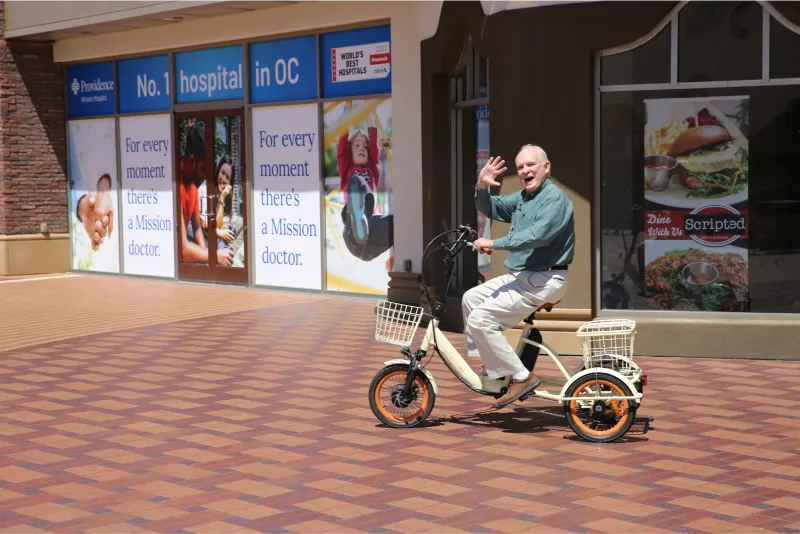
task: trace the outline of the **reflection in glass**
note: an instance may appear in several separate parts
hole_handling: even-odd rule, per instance
[[[647,43],[626,52],[601,57],[601,85],[620,85],[666,83],[670,81],[671,24],[667,24],[663,30]]]
[[[641,111],[634,108],[634,95],[630,93],[604,93],[602,97],[601,177],[602,183],[601,192],[602,308],[607,309],[645,309],[649,307],[644,294],[644,281],[641,272],[644,239],[642,202],[644,191],[644,181],[642,164],[644,123]]]
[[[490,115],[489,104],[476,107],[475,114],[477,123],[476,130],[477,137],[476,142],[476,182],[482,168],[487,162],[490,156],[490,146],[489,129]],[[487,218],[484,214],[478,211],[477,214],[477,229],[479,237],[491,239],[491,220]],[[491,268],[491,255],[477,253],[478,270],[485,278]]]
[[[771,16],[770,21],[770,78],[800,78],[800,61],[796,58],[800,57],[800,36],[787,28]],[[785,2],[781,7],[781,11],[789,9],[799,10],[797,5],[790,2]]]
[[[678,82],[697,82],[731,80],[752,80],[761,78],[762,35],[762,8],[757,2],[743,1],[739,2],[721,1],[710,2],[694,1],[687,4],[679,13],[678,32]]]

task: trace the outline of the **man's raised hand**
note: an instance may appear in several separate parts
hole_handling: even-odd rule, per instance
[[[501,157],[490,157],[481,171],[479,175],[478,184],[478,188],[485,189],[491,186],[497,186],[502,185],[495,179],[500,175],[506,171],[505,162]]]

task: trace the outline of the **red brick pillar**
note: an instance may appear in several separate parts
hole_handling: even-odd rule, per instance
[[[63,77],[62,66],[53,62],[52,43],[5,39],[5,2],[0,2],[0,274],[28,274],[68,270],[67,164]],[[41,223],[47,223],[47,233],[41,233]]]

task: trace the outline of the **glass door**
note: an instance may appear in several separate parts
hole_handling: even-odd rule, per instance
[[[176,134],[178,197],[178,229],[179,279],[213,281],[246,284],[248,280],[247,253],[245,147],[243,110],[175,113]]]

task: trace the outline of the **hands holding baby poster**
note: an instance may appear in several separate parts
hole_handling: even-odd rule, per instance
[[[116,158],[116,132],[114,119],[96,119],[92,120],[71,121],[69,125],[70,165],[70,193],[71,203],[70,218],[73,269],[117,273],[119,269],[119,244],[117,215]]]

